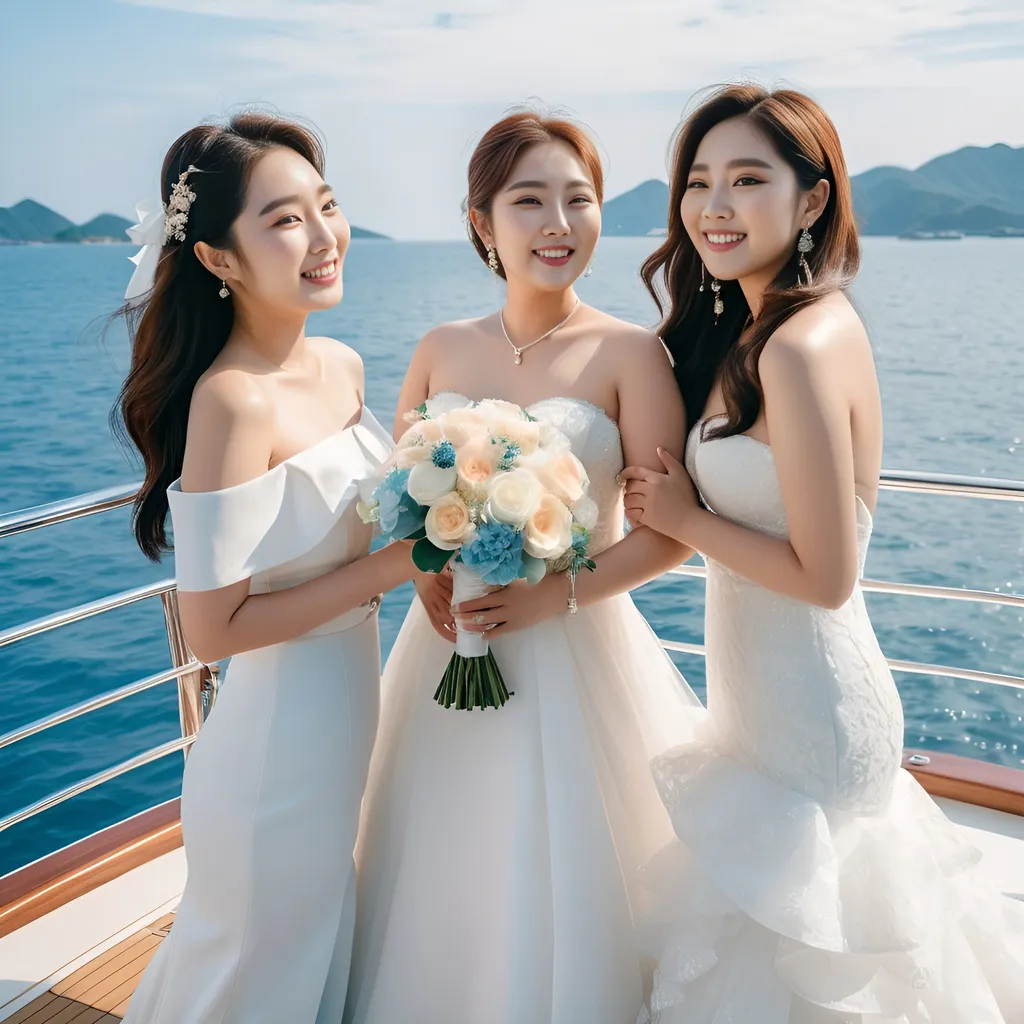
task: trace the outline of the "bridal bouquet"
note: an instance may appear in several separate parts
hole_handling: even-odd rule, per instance
[[[454,604],[477,598],[522,578],[534,585],[548,572],[566,571],[575,576],[582,568],[595,568],[588,554],[589,533],[597,519],[597,506],[588,496],[588,476],[563,433],[511,403],[494,400],[453,405],[443,396],[425,403],[405,417],[412,424],[382,468],[380,476],[362,484],[358,509],[363,521],[376,523],[388,540],[414,539],[413,559],[419,570],[438,573],[452,562]],[[458,628],[454,654],[435,693],[435,700],[447,708],[501,707],[510,696],[484,634]]]

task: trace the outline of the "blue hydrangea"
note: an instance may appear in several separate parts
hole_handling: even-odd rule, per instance
[[[454,447],[450,441],[446,439],[435,444],[432,455],[432,462],[436,467],[445,469],[454,467],[456,463],[456,452]]]
[[[427,510],[414,501],[408,494],[406,488],[410,473],[409,469],[393,469],[378,486],[374,492],[373,497],[378,503],[380,525],[382,533],[393,539],[404,539],[415,533],[424,525]]]
[[[515,461],[521,454],[521,449],[518,443],[514,442],[508,442],[504,454],[499,463],[499,469],[505,471],[511,470],[514,466]]]
[[[474,541],[461,549],[461,560],[486,583],[493,586],[503,586],[512,582],[520,576],[522,564],[523,535],[505,523],[487,522],[479,525]]]

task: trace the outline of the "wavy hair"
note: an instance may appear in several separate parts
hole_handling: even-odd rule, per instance
[[[139,450],[146,472],[133,508],[133,529],[139,546],[149,559],[156,561],[171,547],[166,534],[167,488],[181,474],[191,396],[198,381],[225,345],[234,324],[233,302],[218,298],[218,280],[196,257],[193,246],[200,240],[219,250],[233,248],[233,225],[243,208],[253,167],[273,147],[289,147],[310,162],[323,175],[325,149],[312,129],[269,113],[247,112],[234,117],[226,124],[203,124],[184,133],[168,150],[161,171],[161,197],[166,207],[180,174],[194,164],[186,183],[196,197],[189,209],[184,241],[170,240],[161,250],[152,288],[140,303],[126,303],[113,317],[125,317],[131,342],[131,364],[111,417],[116,435]]]
[[[658,332],[674,358],[676,375],[691,426],[701,416],[716,380],[720,379],[727,414],[724,421],[708,432],[710,438],[746,432],[758,418],[764,401],[757,361],[768,338],[793,315],[832,291],[848,288],[859,270],[860,254],[849,177],[838,134],[824,110],[810,97],[792,90],[769,91],[756,85],[730,85],[717,89],[691,113],[678,130],[673,144],[667,240],[642,264],[641,275],[663,318]],[[709,130],[732,118],[746,118],[759,130],[796,174],[800,189],[809,190],[823,178],[831,186],[827,203],[811,231],[816,246],[807,256],[814,282],[801,282],[798,277],[798,255],[794,236],[792,255],[766,290],[758,317],[748,325],[750,310],[737,281],[721,281],[725,312],[714,324],[712,292],[700,292],[702,262],[682,222],[681,205],[697,149]]]

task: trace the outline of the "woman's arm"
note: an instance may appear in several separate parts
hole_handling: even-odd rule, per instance
[[[410,547],[398,543],[293,588],[262,595],[249,595],[249,579],[212,591],[179,592],[179,604],[186,641],[199,659],[208,663],[246,651],[296,638],[410,578],[413,573]],[[208,378],[196,390],[191,407],[181,487],[188,492],[216,491],[253,479],[267,471],[273,444],[273,410],[259,386],[242,372],[226,371]]]
[[[850,597],[858,577],[858,546],[849,385],[852,376],[846,352],[862,341],[829,316],[802,317],[799,313],[773,336],[763,350],[759,363],[771,449],[781,488],[790,539],[780,539],[737,525],[700,507],[686,471],[675,460],[665,459],[668,474],[637,471],[628,503],[642,509],[641,521],[695,547],[698,551],[768,589],[823,607],[838,608]]]
[[[611,340],[624,348],[617,354],[622,366],[619,375],[619,425],[625,463],[648,466],[658,465],[658,448],[681,453],[685,429],[685,413],[669,361],[661,341],[646,331],[631,328],[626,337]],[[693,549],[682,542],[641,526],[595,558],[596,571],[579,573],[574,589],[578,606],[591,604],[628,591],[655,578],[691,557]],[[515,584],[492,595],[459,606],[457,612],[466,628],[495,635],[523,628],[567,611],[570,585],[565,573],[549,574],[537,585]],[[483,614],[483,623],[474,621]]]

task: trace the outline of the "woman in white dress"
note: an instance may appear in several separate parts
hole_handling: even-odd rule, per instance
[[[662,344],[648,332],[579,303],[572,286],[592,257],[600,230],[601,166],[591,140],[577,126],[524,112],[505,119],[485,133],[469,164],[471,237],[481,258],[507,282],[507,301],[500,314],[439,326],[420,341],[402,388],[395,431],[404,431],[402,412],[425,402],[434,411],[486,398],[508,399],[564,431],[587,471],[599,518],[590,538],[598,567],[577,581],[578,614],[568,614],[570,590],[565,573],[552,574],[533,587],[516,583],[466,608],[459,618],[488,635],[512,697],[502,708],[469,713],[439,706],[432,697],[451,654],[451,589],[441,577],[425,577],[387,663],[382,686],[382,714],[357,848],[359,896],[356,942],[345,1022],[355,1024],[634,1024],[644,994],[633,923],[644,895],[637,869],[673,836],[648,768],[651,756],[688,737],[703,711],[626,593],[684,559],[683,546],[642,527],[623,539],[622,489],[616,477],[625,462],[655,464],[658,445],[678,450],[684,414]]]
[[[663,906],[662,960],[654,1002],[661,1024],[1015,1024],[1024,1021],[1024,907],[988,888],[972,869],[979,857],[900,764],[904,730],[899,695],[874,635],[859,586],[877,497],[882,448],[881,410],[872,356],[863,326],[843,291],[857,273],[859,258],[849,179],[835,128],[815,102],[797,92],[728,87],[706,101],[683,126],[675,148],[668,239],[643,268],[649,288],[663,271],[669,307],[662,329],[691,418],[684,468],[667,452],[661,472],[628,468],[626,506],[632,520],[696,548],[707,560],[706,635],[709,718],[703,736],[656,760],[655,772],[679,839],[650,869],[678,879],[677,897]]]
[[[407,547],[396,544],[368,556],[371,537],[354,510],[359,481],[373,474],[392,447],[390,438],[364,406],[361,362],[355,353],[332,340],[304,336],[307,314],[340,302],[342,265],[351,232],[323,175],[322,146],[308,130],[278,118],[247,113],[226,126],[204,125],[187,132],[170,148],[161,175],[164,207],[138,229],[147,243],[128,294],[133,360],[119,403],[124,426],[144,458],[146,474],[133,521],[139,545],[153,559],[169,547],[164,529],[170,499],[181,616],[189,645],[205,663],[233,656],[224,689],[186,762],[180,806],[189,877],[172,929],[142,979],[126,1015],[130,1024],[338,1024],[344,1004],[355,909],[352,852],[379,704],[378,595],[413,574]]]

